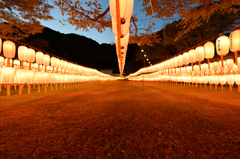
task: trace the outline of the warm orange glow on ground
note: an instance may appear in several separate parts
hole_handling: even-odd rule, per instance
[[[27,86],[23,90],[23,94],[21,95],[4,96],[0,96],[0,158],[75,158],[149,158],[238,158],[240,155],[239,148],[240,136],[239,132],[240,128],[240,113],[239,94],[236,87],[233,87],[233,92],[217,90],[211,90],[207,85],[207,89],[184,86],[180,84],[176,85],[169,83],[145,82],[145,91],[142,91],[142,82],[118,81],[112,82],[98,82],[83,84],[79,87],[73,87],[69,88],[37,93],[37,88],[30,93],[32,94],[27,94]]]

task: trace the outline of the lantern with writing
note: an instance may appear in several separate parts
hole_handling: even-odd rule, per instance
[[[237,66],[238,62],[237,57],[237,52],[240,51],[240,29],[238,29],[236,30],[231,33],[230,33],[229,37],[230,43],[230,50],[235,53],[235,62]]]
[[[223,66],[223,56],[224,56],[229,53],[230,42],[228,37],[224,35],[222,37],[221,35],[218,39],[217,37],[216,44],[216,46],[217,54],[221,56],[222,68]]]

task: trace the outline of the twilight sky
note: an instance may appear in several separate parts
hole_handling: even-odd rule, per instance
[[[102,33],[97,32],[97,30],[95,29],[89,29],[89,31],[87,32],[80,30],[75,30],[75,26],[73,26],[67,23],[66,24],[64,27],[58,20],[62,20],[62,15],[59,8],[55,7],[56,8],[51,11],[51,15],[55,18],[55,20],[47,21],[41,21],[41,24],[54,30],[58,31],[62,33],[73,33],[87,37],[92,39],[96,41],[100,44],[104,43],[108,43],[115,42],[115,40],[113,32],[112,33],[111,29],[107,29]],[[138,19],[149,19],[152,17],[145,17],[145,14],[140,11],[140,10],[142,7],[142,1],[135,0],[134,2],[133,15],[137,13],[138,17]],[[157,29],[154,30],[157,31],[161,30],[164,25],[167,24],[167,21],[157,20],[159,19],[154,19],[152,20],[156,23]],[[102,5],[103,10],[107,8],[109,4],[109,2],[108,0],[104,0],[105,2],[101,3]],[[144,25],[147,26],[149,22],[149,20],[142,24],[144,27]],[[53,4],[51,1],[49,2],[52,4]]]

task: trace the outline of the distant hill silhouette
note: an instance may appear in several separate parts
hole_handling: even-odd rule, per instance
[[[29,45],[58,56],[71,61],[87,67],[95,68],[99,70],[104,69],[113,69],[114,74],[119,72],[115,45],[107,44],[100,44],[93,40],[84,36],[79,35],[75,34],[64,34],[46,27],[41,34],[32,35],[25,39],[21,41]],[[126,59],[125,70],[125,74],[128,74],[137,70],[143,65],[138,62],[134,61],[135,56],[139,49],[137,45],[133,44],[128,46],[128,50]]]

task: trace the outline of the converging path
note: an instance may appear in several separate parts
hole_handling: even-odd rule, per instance
[[[170,84],[171,83],[147,82],[144,83],[144,91],[142,82],[118,81],[111,82],[89,83],[76,88],[70,88],[62,90],[28,94],[8,96],[0,97],[0,158],[110,158],[232,158],[240,158],[240,94],[234,88],[233,92],[229,92],[227,86],[223,92],[220,90],[201,89],[187,86]]]

